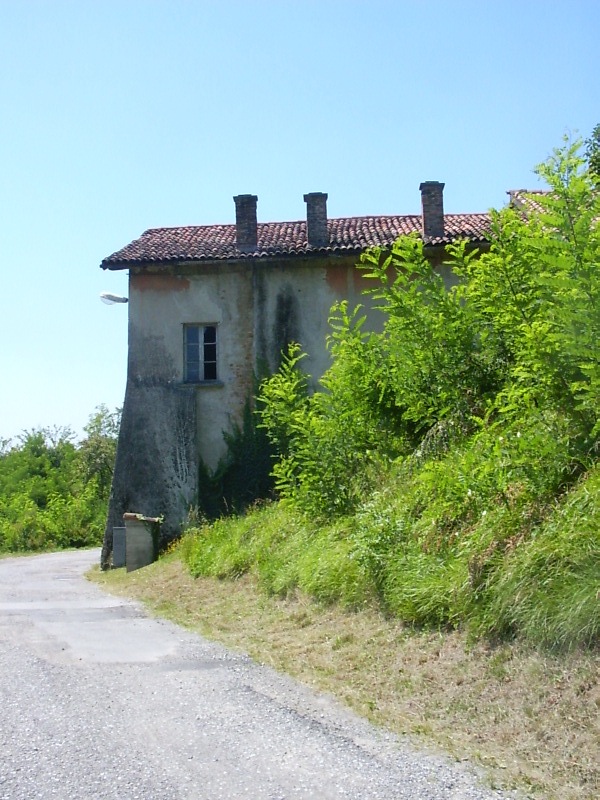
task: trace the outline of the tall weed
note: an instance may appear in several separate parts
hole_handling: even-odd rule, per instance
[[[597,465],[572,491],[561,500],[529,539],[508,551],[501,565],[486,587],[485,608],[479,623],[479,631],[495,635],[520,634],[535,642],[554,647],[592,646],[600,641],[600,469]]]

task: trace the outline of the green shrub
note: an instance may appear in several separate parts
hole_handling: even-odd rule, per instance
[[[323,601],[356,606],[370,602],[411,625],[460,626],[490,637],[522,636],[538,644],[555,647],[596,646],[600,628],[600,546],[598,446],[600,391],[600,200],[576,146],[565,146],[538,169],[553,192],[531,198],[528,213],[512,208],[493,214],[493,241],[490,251],[477,258],[464,242],[448,247],[445,264],[460,280],[449,288],[425,258],[422,244],[415,238],[401,238],[388,254],[378,250],[365,254],[360,266],[374,282],[370,294],[386,316],[382,333],[365,333],[362,314],[342,303],[331,309],[329,345],[333,361],[316,392],[309,396],[299,345],[291,346],[278,373],[261,384],[258,401],[261,423],[278,454],[272,473],[282,502],[261,508],[238,520],[221,521],[196,533],[186,555],[193,573],[230,577],[252,569],[267,592],[283,595],[298,588]]]
[[[91,417],[85,429],[86,437],[79,443],[75,443],[73,433],[68,429],[43,429],[24,433],[16,443],[6,443],[0,454],[0,551],[18,552],[87,546],[100,543],[103,535],[118,429],[118,412],[110,412],[102,405]]]

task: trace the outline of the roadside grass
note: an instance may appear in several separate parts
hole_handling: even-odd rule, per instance
[[[264,593],[253,574],[245,574],[235,580],[191,576],[176,549],[149,567],[127,574],[125,570],[91,571],[87,577],[111,592],[142,600],[151,611],[226,645],[246,652],[253,658],[332,695],[376,724],[443,749],[457,759],[471,760],[485,768],[492,786],[519,788],[529,797],[557,800],[596,800],[600,795],[600,654],[586,651],[551,654],[514,642],[495,645],[471,641],[460,631],[423,632],[405,626],[368,607],[356,610],[321,604],[296,591],[284,597]]]

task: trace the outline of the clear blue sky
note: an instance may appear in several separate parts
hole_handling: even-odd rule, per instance
[[[126,372],[127,306],[105,306],[97,299],[101,290],[127,294],[126,274],[101,272],[99,262],[150,227],[234,222],[233,194],[257,193],[259,221],[300,219],[305,215],[304,192],[327,191],[329,216],[420,212],[419,183],[424,180],[444,180],[446,211],[484,211],[504,204],[506,189],[539,186],[532,170],[569,133],[586,137],[600,120],[600,3],[596,0],[368,0],[0,0],[0,93],[1,125],[0,264],[2,269],[0,439],[39,426],[70,426],[78,432],[100,402],[112,408],[122,404]]]

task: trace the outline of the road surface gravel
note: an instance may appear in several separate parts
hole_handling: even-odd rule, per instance
[[[306,800],[495,800],[514,796],[488,788],[467,766],[416,749],[410,743],[376,729],[332,700],[240,655],[163,620],[148,617],[138,603],[108,595],[82,576],[99,558],[99,550],[88,550],[0,560],[0,800],[90,800],[101,797],[122,800]]]

